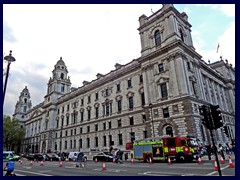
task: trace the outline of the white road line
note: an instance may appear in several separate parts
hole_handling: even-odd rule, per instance
[[[208,176],[218,173],[218,171],[214,171],[206,175],[210,175]],[[222,168],[220,169],[223,170],[229,167],[228,165]]]
[[[25,171],[21,170],[15,170],[13,171],[19,172],[32,174],[44,176],[52,176],[54,175],[45,174],[34,172]],[[17,174],[17,173],[16,172],[16,174]]]

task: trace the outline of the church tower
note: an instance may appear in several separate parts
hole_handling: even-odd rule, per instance
[[[30,98],[31,98],[30,95],[29,91],[26,85],[24,89],[23,89],[15,106],[15,111],[13,115],[13,117],[17,119],[21,122],[23,122],[25,119],[25,114],[30,108],[31,110],[32,104]]]

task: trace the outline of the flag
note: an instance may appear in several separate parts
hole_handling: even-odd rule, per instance
[[[217,54],[220,46],[218,42],[217,50],[216,52]]]

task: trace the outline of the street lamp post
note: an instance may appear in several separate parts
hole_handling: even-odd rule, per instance
[[[9,71],[11,62],[14,62],[16,60],[12,55],[12,51],[11,49],[9,55],[6,56],[5,55],[4,60],[8,61],[7,70],[5,78],[4,86],[3,93],[3,104],[4,106],[4,101],[6,90],[8,77],[9,75]]]
[[[153,133],[153,137],[155,137],[154,127],[153,116],[153,110],[152,112],[153,104],[151,103],[150,102],[149,106],[151,110],[151,117],[152,125]]]

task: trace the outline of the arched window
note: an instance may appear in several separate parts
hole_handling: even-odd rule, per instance
[[[162,43],[161,42],[160,31],[158,30],[156,30],[154,34],[155,41],[155,45],[158,46]]]
[[[168,126],[167,128],[166,126],[166,135],[168,135],[173,136],[173,132],[172,127]]]
[[[61,79],[64,79],[64,75],[65,74],[61,73]]]
[[[180,32],[181,39],[184,43],[184,37],[182,29],[179,30]]]

